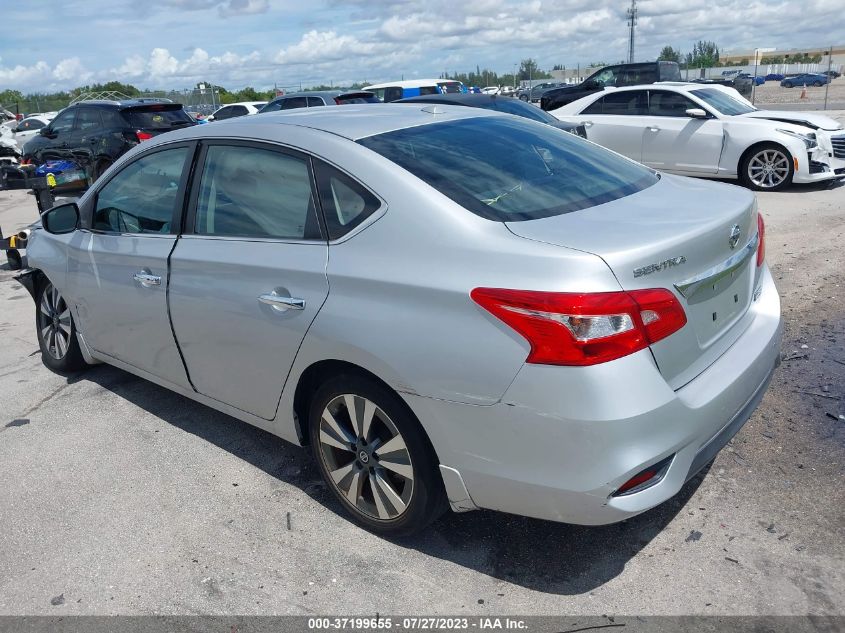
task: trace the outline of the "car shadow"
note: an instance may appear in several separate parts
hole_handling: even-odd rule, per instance
[[[396,546],[418,551],[429,556],[449,561],[500,580],[538,591],[562,595],[582,594],[601,586],[622,573],[627,563],[664,529],[692,497],[706,474],[707,469],[686,484],[677,496],[653,510],[618,524],[594,527],[563,524],[489,511],[477,511],[458,514],[449,512],[418,536],[387,540]],[[96,365],[84,372],[68,377],[68,382],[90,381],[115,394],[171,425],[211,443],[282,481],[297,487],[324,506],[341,515],[345,511],[325,487],[307,449],[294,446],[271,434],[116,368],[106,365]]]

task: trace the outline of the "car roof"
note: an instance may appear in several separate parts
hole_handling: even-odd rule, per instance
[[[98,106],[109,106],[121,108],[160,104],[173,104],[174,102],[168,99],[146,98],[139,98],[137,99],[109,100],[84,100],[71,104],[67,107]]]
[[[225,104],[221,105],[218,109],[222,109],[223,107],[234,106],[252,106],[256,107],[265,105],[268,101],[246,101],[242,102],[237,102]]]
[[[379,88],[396,87],[409,88],[431,86],[435,86],[441,83],[461,83],[457,80],[449,79],[416,79],[414,80],[407,80],[391,82],[386,82],[365,86],[363,90],[367,91],[373,88]]]
[[[281,112],[264,113],[259,116],[231,118],[216,123],[212,126],[193,126],[155,137],[167,141],[213,136],[221,132],[225,136],[274,139],[274,134],[268,135],[268,126],[279,125],[290,125],[322,131],[351,140],[355,140],[397,130],[434,123],[492,116],[510,116],[495,111],[459,106],[421,104],[418,109],[405,104],[389,104],[375,105],[370,104],[346,105],[341,108],[302,108]]]

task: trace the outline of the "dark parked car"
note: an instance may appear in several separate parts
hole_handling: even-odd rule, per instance
[[[649,84],[661,81],[682,81],[679,66],[676,62],[659,61],[653,62],[622,64],[605,67],[591,75],[580,84],[560,87],[546,91],[540,99],[541,108],[546,111],[553,110],[607,87],[618,87],[643,84]]]
[[[746,99],[750,99],[752,93],[754,82],[751,76],[747,74],[738,74],[731,78],[721,78],[699,79],[691,80],[691,83],[699,83],[711,85],[721,85],[734,88]]]
[[[408,98],[396,101],[395,103],[425,103],[474,107],[499,111],[548,124],[569,132],[587,138],[586,131],[583,124],[576,124],[562,121],[538,108],[523,101],[498,95],[476,94],[448,94],[446,95],[427,95]]]
[[[841,73],[835,70],[828,70],[821,74],[824,74],[828,76],[832,79],[833,79],[837,78],[841,76]]]
[[[529,89],[527,88],[518,90],[516,96],[521,100],[527,102],[538,102],[546,91],[555,88],[561,87],[563,84],[556,82],[545,82],[536,84]]]
[[[780,73],[770,73],[765,76],[765,80],[768,81],[780,81],[784,79],[785,77],[786,76]]]
[[[334,105],[341,105],[371,103],[381,103],[375,94],[367,91],[310,91],[287,94],[275,98],[259,110],[259,114],[276,111],[309,107],[318,107]]]
[[[197,124],[184,110],[181,104],[138,99],[119,101],[87,101],[74,104],[64,109],[46,126],[41,129],[38,135],[26,142],[23,149],[23,158],[25,162],[41,164],[49,160],[71,160],[83,167],[91,179],[96,179],[118,158],[133,147],[164,132]]]
[[[831,78],[825,74],[807,73],[798,75],[787,77],[781,81],[780,85],[783,87],[790,88],[797,86],[806,86],[810,85],[818,87],[830,82]]]

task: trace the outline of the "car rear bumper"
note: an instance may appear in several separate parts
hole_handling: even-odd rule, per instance
[[[617,522],[654,507],[675,495],[683,485],[714,457],[750,417],[763,396],[778,362],[782,329],[779,296],[767,268],[762,275],[762,292],[750,308],[755,316],[734,345],[700,375],[675,392],[661,376],[648,349],[613,362],[584,368],[525,365],[499,403],[488,406],[474,406],[403,394],[429,433],[441,463],[450,470],[444,480],[455,510],[474,506],[556,521],[593,525]],[[614,491],[640,471],[671,456],[671,463],[659,483],[633,494],[613,496]]]

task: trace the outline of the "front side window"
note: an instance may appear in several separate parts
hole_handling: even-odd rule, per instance
[[[217,120],[222,120],[230,118],[233,116],[233,111],[231,106],[227,106],[219,110],[213,117]]]
[[[307,107],[307,102],[306,97],[292,97],[285,100],[282,105],[281,109],[284,110],[292,109],[303,108]]]
[[[232,106],[231,113],[231,117],[235,117],[247,115],[248,111],[247,107],[243,106]]]
[[[199,235],[292,239],[319,239],[320,233],[312,191],[309,167],[305,159],[269,149],[246,146],[213,145],[208,148],[201,179],[194,231]]]
[[[399,87],[389,87],[384,89],[383,102],[390,102],[398,100],[403,98],[404,94],[403,88]]]
[[[281,109],[284,102],[284,100],[274,100],[269,103],[262,108],[260,112],[264,113],[277,111]]]
[[[61,113],[53,120],[50,126],[51,132],[59,134],[70,132],[73,127],[76,114],[76,109],[72,109]]]
[[[515,117],[479,117],[470,119],[422,125],[364,138],[357,142],[392,161],[468,210],[482,217],[497,221],[522,221],[563,214],[598,205],[633,194],[656,183],[659,178],[653,171],[561,130]]]
[[[616,86],[616,80],[619,69],[619,67],[607,67],[593,74],[587,81],[592,81],[603,87],[612,86]]]
[[[322,208],[324,213],[330,240],[338,239],[352,230],[379,208],[380,204],[379,200],[361,185],[342,172],[324,163],[316,163],[316,173]]]
[[[92,224],[94,230],[118,233],[148,233],[169,234],[174,232],[172,222],[179,196],[180,184],[184,166],[190,150],[182,147],[144,155],[123,169],[98,192]]]
[[[652,116],[686,117],[686,110],[699,107],[683,95],[678,93],[665,91],[650,91],[649,98],[648,114]]]
[[[646,91],[642,90],[631,91],[610,92],[587,107],[581,114],[627,115],[642,115],[647,113],[647,98]]]

